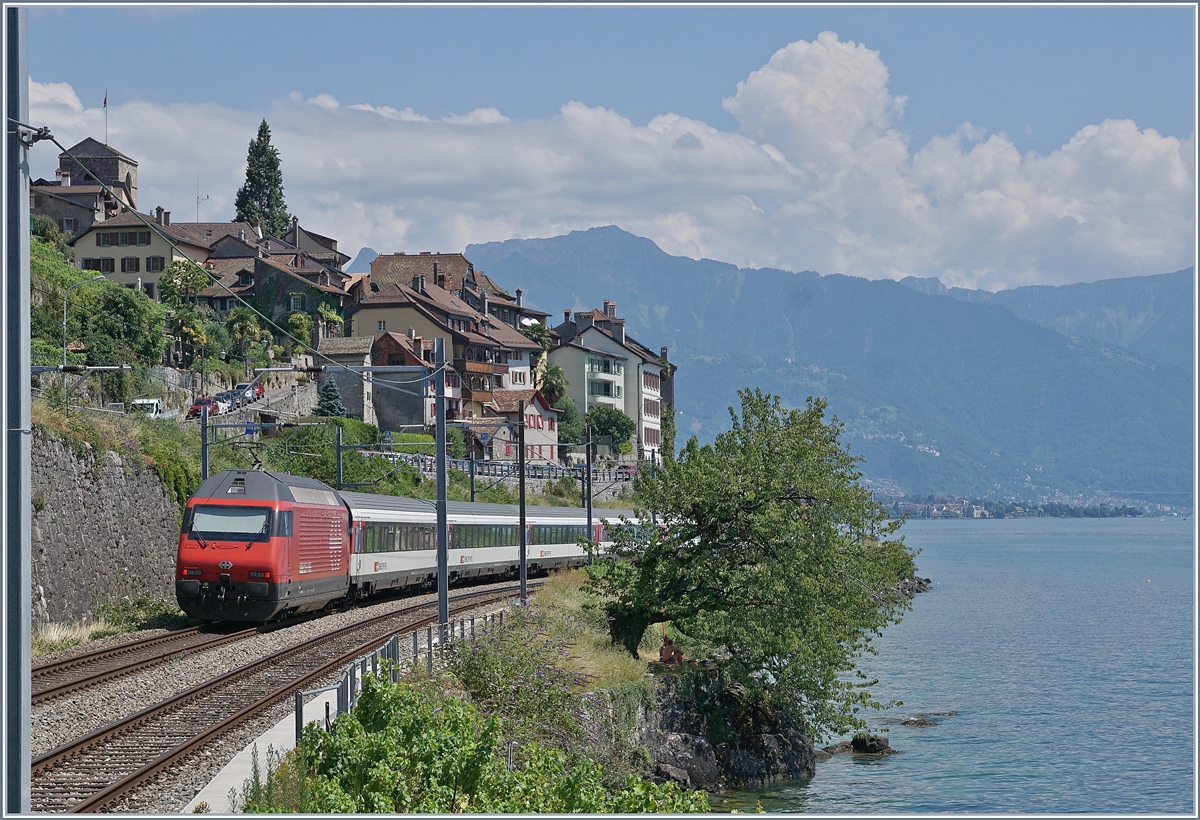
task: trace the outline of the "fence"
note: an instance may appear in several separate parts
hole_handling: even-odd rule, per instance
[[[353,710],[362,691],[364,678],[369,674],[378,674],[382,665],[389,664],[393,683],[399,679],[401,657],[400,634],[394,634],[384,643],[346,667],[338,683],[317,689],[297,692],[295,696],[295,720],[296,744],[300,742],[304,726],[313,721],[306,721],[304,712],[305,698],[336,690],[336,712],[331,715],[327,700],[323,727],[328,731],[333,720],[340,714],[348,714]],[[443,636],[435,636],[433,626],[427,627],[422,651],[419,629],[412,632],[412,661],[415,666],[422,654],[426,654],[426,668],[429,673],[433,672],[435,651],[440,654],[447,645],[455,640],[455,623],[447,625],[447,633]],[[474,638],[476,631],[476,617],[458,621],[458,639]],[[481,617],[481,630],[503,626],[504,615],[503,611]]]
[[[518,462],[514,461],[487,461],[464,459],[447,459],[447,467],[470,474],[473,468],[475,477],[515,478],[519,476]],[[394,463],[403,463],[416,467],[423,472],[432,473],[436,471],[436,457],[431,455],[402,453],[384,450],[360,449],[363,455],[385,457]],[[526,477],[537,479],[555,479],[566,477],[581,479],[586,475],[586,467],[565,467],[552,463],[526,463]],[[603,482],[631,481],[639,472],[629,465],[615,468],[592,469],[593,483]]]

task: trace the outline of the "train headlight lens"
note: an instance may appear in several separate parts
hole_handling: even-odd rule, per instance
[[[249,578],[256,579],[268,579],[271,577],[271,573],[268,571],[250,571],[248,574]]]
[[[202,573],[201,569],[195,568],[191,568],[187,569],[184,569],[182,573],[182,577],[199,577]]]

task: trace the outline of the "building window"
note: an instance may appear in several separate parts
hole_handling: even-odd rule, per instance
[[[522,351],[512,351],[509,355],[511,361],[522,361],[522,357],[523,355]]]
[[[151,256],[147,258],[147,272],[162,272],[165,267],[165,260],[163,256]]]
[[[135,273],[140,271],[140,261],[138,257],[123,257],[121,261],[121,273]]]
[[[648,372],[643,372],[643,387],[649,390],[660,391],[660,378],[658,375]]]
[[[42,204],[42,199],[40,195],[35,194],[32,198],[33,202],[33,208],[40,208]]]
[[[660,414],[660,403],[658,400],[648,399],[643,399],[643,409],[644,415],[657,418]]]
[[[657,447],[661,445],[661,432],[657,429],[649,427],[643,427],[643,443],[647,446]]]
[[[239,276],[239,286],[247,286],[252,284],[252,275],[248,272],[242,271]]]
[[[150,244],[151,240],[150,231],[138,231],[136,237],[136,244],[140,246],[146,246]]]
[[[510,379],[513,384],[526,384],[526,375],[524,370],[515,370],[510,372]]]
[[[306,310],[306,299],[304,295],[300,294],[291,294],[289,298],[289,312],[298,312]]]
[[[75,229],[75,220],[72,218],[63,218],[61,221],[61,230],[66,233],[72,233]]]
[[[124,231],[116,233],[118,239],[117,244],[121,246],[128,246],[130,243],[130,232]],[[136,243],[136,232],[134,232],[134,240]]]
[[[378,320],[377,323],[377,331],[383,332],[386,331],[386,320]]]
[[[107,247],[112,245],[113,234],[106,232],[96,232],[96,245],[99,247]]]
[[[85,258],[83,261],[83,270],[94,270],[103,273],[110,273],[115,272],[115,259],[107,256],[102,258]]]

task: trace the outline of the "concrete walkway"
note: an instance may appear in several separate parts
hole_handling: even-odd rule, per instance
[[[256,747],[260,776],[265,780],[267,768],[267,754],[270,747],[277,753],[281,754],[295,747],[295,713],[289,713],[286,717],[255,740],[239,753],[188,803],[181,809],[182,813],[191,814],[199,802],[206,802],[213,814],[230,814],[236,811],[230,800],[231,789],[240,797],[243,786],[253,773],[252,754]],[[337,713],[337,691],[329,691],[314,697],[305,704],[304,710],[306,721],[323,721],[327,703],[331,716]]]

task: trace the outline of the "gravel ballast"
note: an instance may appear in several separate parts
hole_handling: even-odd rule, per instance
[[[88,690],[63,697],[33,707],[31,746],[33,758],[208,680],[320,635],[388,612],[437,601],[436,592],[398,599],[328,615],[193,655],[106,682]],[[142,813],[178,813],[236,754],[290,713],[294,706],[289,702],[276,705],[251,721],[213,741],[187,759],[186,764],[172,768],[128,798],[119,811]],[[163,632],[158,630],[106,639],[38,658],[40,663]],[[478,586],[454,592],[479,592],[498,587],[511,586],[511,582]],[[336,683],[342,673],[340,669],[312,688]],[[480,617],[484,610],[496,611],[496,603],[464,615]],[[260,749],[260,762],[265,769],[267,749]]]

